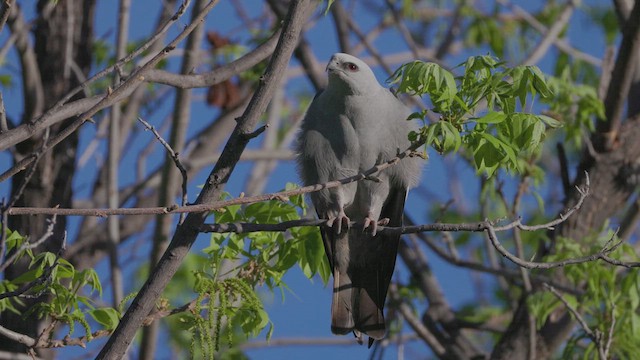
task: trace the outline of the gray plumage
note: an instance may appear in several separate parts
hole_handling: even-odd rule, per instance
[[[310,195],[319,218],[328,219],[327,227],[320,227],[325,248],[334,277],[331,330],[336,334],[354,333],[359,339],[362,332],[372,339],[382,339],[386,333],[383,309],[387,291],[394,270],[399,236],[376,234],[378,221],[387,218],[390,226],[401,226],[407,190],[416,184],[421,170],[421,159],[407,158],[396,165],[375,175],[375,179],[369,179],[335,188],[321,190]],[[338,53],[333,55],[327,67],[329,79],[327,88],[314,98],[303,121],[298,144],[298,162],[300,175],[305,185],[317,184],[352,176],[369,169],[376,164],[393,158],[411,144],[406,137],[412,127],[406,120],[411,111],[387,89],[379,84],[370,68],[362,60],[347,54]],[[363,223],[365,227],[349,228],[349,221]]]

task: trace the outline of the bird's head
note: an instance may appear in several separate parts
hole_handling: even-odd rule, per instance
[[[374,74],[368,65],[361,60],[351,55],[342,53],[336,53],[331,58],[326,69],[329,76],[329,88],[335,90],[350,94],[362,94],[380,86]]]

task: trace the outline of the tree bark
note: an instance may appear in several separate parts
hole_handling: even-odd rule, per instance
[[[40,86],[44,95],[44,109],[50,106],[81,82],[80,76],[87,76],[91,65],[94,12],[95,1],[71,0],[61,0],[55,4],[47,0],[40,0],[37,5],[38,19],[34,31],[36,60],[41,79]],[[16,200],[15,206],[51,207],[59,205],[64,207],[71,206],[72,194],[72,184],[69,175],[74,173],[78,138],[76,132],[51,151],[44,153],[37,163],[30,179],[28,177],[29,171],[24,171],[12,178],[11,197],[22,195]],[[31,239],[36,239],[43,235],[47,225],[45,216],[17,216],[9,218],[9,227],[24,235],[29,235]],[[34,315],[25,318],[6,312],[0,320],[0,324],[13,330],[37,338],[40,332],[41,324]],[[36,251],[58,252],[62,245],[66,228],[66,219],[58,216],[53,236]],[[37,136],[16,146],[14,161],[17,161],[42,147],[45,136]],[[7,268],[5,275],[8,279],[12,279],[24,273],[29,261],[24,259]],[[15,352],[27,351],[24,345],[5,341],[0,343],[0,349]],[[27,102],[22,123],[27,123],[40,114],[31,110]],[[48,129],[52,136],[66,126],[68,120]],[[26,301],[28,307],[41,299]],[[27,179],[24,191],[19,190]],[[28,70],[23,63],[23,72]],[[51,357],[50,353],[41,356]]]

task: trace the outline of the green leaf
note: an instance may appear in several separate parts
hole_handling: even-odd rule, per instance
[[[23,244],[25,239],[25,238],[18,233],[18,231],[11,231],[7,229],[8,236],[7,237],[5,241],[6,241],[7,251],[10,251],[17,248]]]
[[[533,87],[539,92],[542,97],[547,98],[554,94],[553,93],[548,86],[544,75],[537,66],[529,66],[526,68],[532,72],[533,78]]]
[[[507,116],[502,112],[490,112],[485,115],[479,118],[475,119],[476,122],[482,124],[493,124],[500,123],[506,120]]]
[[[30,282],[35,280],[41,276],[42,276],[44,272],[43,268],[39,267],[38,268],[32,269],[22,274],[16,278],[11,281],[15,284],[22,284]]]
[[[59,279],[64,278],[74,278],[75,272],[76,274],[75,269],[73,265],[69,262],[63,258],[59,258],[58,261],[57,272],[57,276]]]
[[[458,130],[449,122],[442,122],[443,138],[444,152],[453,150],[454,152],[458,150],[462,142],[460,134]]]
[[[558,128],[563,126],[563,123],[551,117],[544,115],[536,115],[536,117],[546,124],[548,126],[552,128]]]
[[[88,312],[90,316],[107,330],[112,330],[116,328],[120,320],[118,311],[113,308],[98,308],[100,309],[95,309]]]

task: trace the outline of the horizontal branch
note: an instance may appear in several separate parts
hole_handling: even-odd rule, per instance
[[[204,224],[200,229],[201,232],[210,233],[226,233],[230,232],[237,233],[245,233],[265,231],[282,232],[294,227],[312,227],[324,225],[327,221],[326,219],[302,219],[287,221],[275,224],[236,223]],[[379,225],[377,232],[383,234],[403,234],[436,231],[471,231],[476,232],[486,230],[486,222],[477,222],[475,223],[464,223],[460,224],[452,223],[437,223],[411,226],[395,227],[391,227]],[[360,222],[350,222],[350,226],[354,228],[363,227],[364,224]]]
[[[414,151],[422,144],[416,143],[403,152],[398,154],[395,158],[377,165],[366,171],[357,175],[325,183],[302,187],[297,189],[248,197],[243,197],[230,200],[220,201],[214,202],[210,204],[202,204],[182,206],[173,205],[162,207],[136,208],[119,208],[115,209],[97,208],[88,209],[56,208],[14,207],[10,208],[6,212],[9,216],[21,215],[54,214],[68,216],[92,216],[103,217],[117,215],[158,215],[176,213],[181,213],[204,212],[217,210],[232,205],[246,204],[272,200],[285,200],[292,196],[303,194],[336,187],[362,180],[376,173],[394,165],[402,159],[406,157],[417,156]]]

